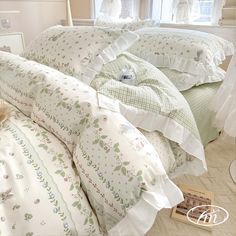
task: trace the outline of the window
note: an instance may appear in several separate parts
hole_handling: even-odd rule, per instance
[[[217,25],[221,16],[222,8],[224,4],[225,0],[146,0],[141,2],[140,0],[116,0],[122,4],[121,10],[121,14],[119,15],[120,11],[118,9],[118,14],[111,13],[106,15],[113,16],[116,20],[116,18],[120,18],[120,19],[129,17],[132,18],[139,18],[139,14],[144,8],[145,10],[144,16],[141,12],[143,17],[151,18],[161,23],[174,23],[197,24],[207,24],[205,25],[215,24]],[[94,17],[96,18],[101,14],[100,9],[103,2],[108,4],[108,8],[114,10],[119,8],[113,7],[115,3],[118,3],[114,0],[94,0]],[[139,9],[141,5],[142,9]],[[140,2],[142,3],[140,6]]]
[[[140,0],[121,0],[122,7],[121,11],[120,18],[125,18],[129,17],[132,18],[136,18],[138,17],[139,1]],[[103,0],[94,0],[94,17],[96,18],[100,15],[101,15],[100,11]]]
[[[200,8],[200,12],[199,17],[194,20],[194,22],[198,23],[202,22],[203,23],[211,23],[212,19],[213,12],[214,2],[213,0],[200,0],[199,2]]]
[[[103,0],[94,0],[94,18],[97,18],[99,15],[100,10],[101,6]]]
[[[191,4],[185,4],[188,8],[189,12],[183,10],[184,4],[188,1],[178,1],[181,2],[179,5],[175,5],[174,6],[173,1],[157,0],[153,0],[151,5],[152,9],[152,18],[156,20],[160,21],[160,23],[182,23],[205,24],[210,24],[212,21],[214,5],[214,1],[217,1],[215,0],[199,0],[191,1]]]
[[[126,17],[134,18],[135,2],[134,0],[121,0],[122,6],[122,8],[120,18],[128,18]]]

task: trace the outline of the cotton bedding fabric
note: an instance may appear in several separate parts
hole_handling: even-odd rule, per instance
[[[189,105],[194,116],[199,132],[203,145],[206,146],[210,142],[216,139],[219,137],[219,133],[217,129],[214,125],[214,120],[215,114],[211,111],[209,106],[222,83],[215,83],[205,84],[198,87],[195,87],[183,92],[182,93]],[[174,178],[174,177],[182,175],[184,173],[189,173],[185,170],[189,170],[188,162],[183,164],[183,160],[187,159],[187,154],[180,148],[179,148],[178,144],[165,138],[160,132],[148,132],[144,130],[140,130],[143,134],[154,147],[157,151],[159,155],[162,162],[163,166],[170,177]]]
[[[90,87],[74,78],[63,74],[53,69],[8,53],[0,52],[0,87],[1,97],[12,104],[20,110],[15,112],[3,125],[1,130],[8,139],[1,139],[1,166],[5,174],[10,176],[16,169],[19,174],[25,176],[22,180],[26,180],[32,175],[32,182],[25,184],[31,185],[42,178],[42,174],[38,169],[41,162],[37,165],[32,162],[33,168],[29,168],[31,164],[30,158],[35,158],[38,162],[44,157],[43,161],[47,167],[47,176],[67,183],[60,184],[68,189],[64,192],[66,204],[71,204],[69,209],[80,208],[69,192],[83,190],[80,196],[86,196],[93,211],[78,217],[76,228],[87,231],[91,230],[95,235],[99,235],[97,221],[102,234],[117,235],[143,235],[151,226],[156,216],[156,212],[165,207],[171,207],[182,201],[182,193],[171,181],[167,175],[157,152],[144,136],[118,112],[111,111],[112,101],[107,97],[107,108],[99,108],[96,91]],[[11,187],[16,195],[0,204],[6,215],[4,219],[11,222],[10,227],[6,221],[1,223],[7,233],[13,231],[14,223],[9,214],[8,204],[16,204],[11,201],[22,202],[25,185],[20,185],[23,189],[15,189],[15,184],[11,182],[12,178],[7,178],[4,192]],[[22,223],[24,228],[37,230],[36,225],[40,225],[40,218],[35,222],[36,217],[29,210],[35,211],[34,204],[31,199],[27,205],[21,208],[23,213]],[[66,180],[71,169],[64,170],[63,160],[71,164],[72,158],[76,168],[72,170],[79,175],[71,181],[79,181],[80,185],[72,187]],[[17,153],[15,161],[28,164],[19,165],[8,159],[8,153]],[[65,149],[69,156],[54,155],[55,151],[59,152],[60,148]],[[23,149],[21,145],[35,152],[31,155]],[[29,192],[34,198],[36,190],[31,188]],[[39,158],[34,157],[36,151],[40,152]],[[72,226],[65,225],[70,230],[74,230]],[[18,141],[17,134],[21,136],[22,140]],[[21,111],[32,118],[26,118]],[[38,171],[34,177],[34,168]],[[10,146],[3,144],[2,142],[7,142]],[[11,197],[11,191],[6,193]],[[15,136],[14,129],[18,130]],[[55,140],[50,142],[50,137]],[[40,196],[45,194],[43,190]],[[47,204],[45,199],[42,203]],[[26,206],[28,211],[24,212]],[[92,235],[86,232],[85,235]],[[58,147],[59,143],[63,147]],[[90,226],[94,222],[94,227]],[[58,227],[58,232],[62,229]],[[73,231],[72,235],[76,235]]]
[[[208,76],[207,79],[203,76],[199,75],[194,75],[190,73],[186,73],[177,71],[172,69],[166,68],[159,68],[171,81],[176,87],[180,92],[185,91],[191,89],[192,87],[199,86],[204,84],[208,84],[212,83],[214,84],[217,82],[223,81],[225,77],[226,72],[222,69],[219,66],[213,76]]]
[[[217,71],[218,65],[224,61],[226,56],[233,55],[234,53],[234,47],[233,43],[212,34],[198,31],[180,29],[152,27],[150,28],[145,28],[134,31],[139,35],[139,39],[128,51],[141,58],[151,63],[157,67],[163,67],[176,70],[180,72],[185,72],[194,75],[200,76],[201,81],[209,82],[212,76],[214,76]]]
[[[183,91],[182,94],[184,96],[188,103],[194,116],[197,125],[201,138],[203,145],[205,146],[210,142],[216,139],[219,135],[219,133],[217,129],[214,124],[214,119],[215,115],[213,111],[212,112],[210,108],[210,104],[213,100],[214,102],[215,95],[218,91],[222,83],[223,82],[218,82],[214,83],[206,84],[196,87],[194,87],[186,91]]]
[[[23,53],[22,56],[30,60],[33,60],[56,69],[66,74],[78,78],[91,79],[96,73],[100,71],[101,67],[108,62],[113,60],[122,52],[128,49],[132,44],[138,40],[138,35],[127,30],[102,28],[90,26],[67,27],[59,26],[55,26],[49,28],[40,34],[37,38],[33,40]]]
[[[164,134],[165,137],[179,144],[180,147],[193,157],[185,157],[187,158],[193,159],[192,168],[185,168],[193,173],[198,174],[201,172],[203,173],[206,167],[204,162],[201,161],[204,159],[204,152],[199,133],[193,116],[188,104],[184,98],[176,88],[162,72],[149,63],[129,53],[123,53],[118,56],[116,60],[104,65],[101,72],[99,73],[91,83],[91,86],[97,90],[98,96],[98,101],[100,106],[106,106],[106,102],[103,101],[104,95],[114,99],[118,102],[113,104],[114,109],[120,109],[120,112],[133,124],[137,127],[150,132],[154,131],[158,131]],[[135,77],[133,86],[122,82],[118,81],[121,70],[127,67],[134,71]],[[202,168],[198,165],[202,162]],[[172,131],[176,129],[176,133]]]
[[[77,171],[73,165],[72,157],[66,146],[53,135],[28,118],[8,103],[4,103],[11,109],[10,118],[6,120],[0,129],[0,235],[3,236],[9,235],[13,236],[25,235],[29,236],[36,235],[101,235],[97,219],[81,187],[81,181]]]
[[[32,120],[37,123],[46,135],[51,134],[66,149],[70,155],[67,160],[73,159],[76,169],[71,168],[76,173],[80,183],[80,189],[89,201],[93,213],[90,217],[96,216],[94,220],[81,220],[78,224],[83,228],[83,223],[93,222],[95,226],[89,230],[103,234],[116,235],[138,235],[143,234],[151,227],[157,211],[166,207],[171,207],[182,201],[182,195],[180,191],[170,180],[167,174],[172,177],[185,173],[199,175],[206,170],[203,147],[201,143],[199,132],[188,104],[171,82],[158,69],[146,62],[128,53],[121,54],[122,50],[117,49],[114,57],[101,63],[93,59],[92,67],[88,66],[87,75],[79,78],[88,84],[92,84],[97,91],[75,78],[71,77],[44,65],[6,53],[0,53],[0,89],[1,97],[19,109],[16,113],[24,118],[26,125],[19,121],[19,126],[28,126],[28,121],[37,126]],[[137,86],[129,86],[117,81],[120,71],[127,65],[135,70]],[[144,126],[154,120],[147,120],[145,125],[141,121],[146,114],[151,114],[158,117],[155,127]],[[131,100],[123,97],[118,94],[124,89],[130,96]],[[152,91],[150,97],[140,100],[146,91]],[[57,175],[64,177],[64,171],[59,171]],[[48,146],[40,145],[42,149],[48,150]],[[37,132],[35,139],[40,138]],[[135,114],[135,120],[130,118]],[[114,88],[118,89],[115,95]],[[135,127],[141,128],[139,132]],[[31,118],[26,118],[22,113]],[[56,173],[50,173],[53,177]],[[112,60],[118,56],[117,60]]]

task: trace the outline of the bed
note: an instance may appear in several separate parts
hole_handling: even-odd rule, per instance
[[[44,65],[7,53],[1,52],[0,62],[1,72],[1,107],[6,106],[9,110],[9,116],[1,126],[1,183],[1,231],[2,235],[18,235],[19,231],[24,234],[33,235],[41,232],[54,233],[53,224],[58,225],[56,233],[60,235],[80,235],[80,231],[86,235],[110,234],[111,235],[144,234],[151,226],[154,221],[156,213],[164,207],[171,207],[182,200],[182,194],[169,178],[158,154],[142,134],[126,119],[118,112],[114,110],[114,101],[108,98],[103,97],[103,108],[98,106],[97,94],[95,90],[77,79]],[[196,166],[195,174],[200,174],[205,171],[204,159],[200,160],[196,157],[188,158],[184,157],[179,164],[189,163],[193,170]],[[45,219],[45,211],[50,211],[52,215]],[[144,222],[147,216],[150,220]],[[177,145],[176,150],[181,150]],[[124,183],[127,187],[123,188]]]
[[[17,235],[21,234],[29,236],[42,234],[69,235],[144,235],[151,227],[158,211],[164,208],[171,208],[183,200],[182,192],[170,179],[185,174],[201,175],[207,170],[203,144],[214,138],[213,134],[207,137],[201,131],[210,121],[210,117],[206,119],[206,123],[197,123],[204,111],[195,100],[201,92],[207,95],[203,99],[206,103],[219,85],[211,86],[205,85],[194,88],[181,94],[172,82],[155,66],[127,51],[139,38],[137,33],[119,29],[111,29],[95,27],[66,27],[56,26],[45,31],[33,41],[21,56],[0,51],[0,112],[5,111],[5,118],[1,115],[0,140],[0,179],[2,184],[0,188],[0,235]],[[214,68],[210,61],[209,70]],[[229,53],[229,47],[224,51]],[[126,78],[132,79],[127,83]]]

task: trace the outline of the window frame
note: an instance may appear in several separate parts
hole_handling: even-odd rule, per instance
[[[177,25],[207,25],[205,26],[217,25],[217,24],[213,22],[214,14],[214,13],[216,10],[215,8],[218,6],[216,2],[218,0],[211,0],[212,2],[211,16],[209,21],[200,21],[194,20],[188,23],[185,23],[175,22],[171,20],[166,21],[162,19],[163,9],[163,4],[164,0],[150,0],[149,9],[150,7],[150,18],[155,20],[158,21],[159,24],[165,24],[172,25],[170,24]],[[155,13],[154,10],[153,4],[157,5],[161,6],[159,13]],[[159,2],[159,4],[156,3]],[[199,18],[200,20],[200,17]]]

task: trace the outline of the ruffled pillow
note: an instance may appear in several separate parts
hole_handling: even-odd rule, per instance
[[[0,61],[0,82],[8,80],[8,87],[13,86],[12,92],[16,92],[19,96],[27,91],[30,78],[33,84],[29,88],[34,88],[34,93],[29,102],[33,108],[29,111],[32,120],[61,140],[68,148],[71,153],[81,181],[81,185],[97,217],[103,235],[144,235],[154,222],[157,212],[163,208],[171,208],[183,200],[182,193],[168,177],[159,158],[158,154],[144,136],[119,113],[110,111],[109,108],[103,109],[98,106],[97,95],[96,91],[84,83],[73,77],[68,76],[58,71],[35,62],[31,71],[31,62],[12,55],[11,68],[6,58]],[[35,79],[41,74],[43,78],[43,82],[40,87],[34,87]],[[89,220],[90,225],[96,224],[90,211],[89,218],[83,221],[86,226]],[[19,85],[19,92],[13,76],[18,72],[18,84],[24,83],[24,89]],[[21,139],[17,140],[18,144],[25,148]],[[45,142],[51,142],[46,135],[44,135]],[[10,79],[7,72],[12,70],[12,74]],[[24,95],[21,101],[27,100],[27,96]],[[106,103],[113,102],[108,97]],[[52,148],[48,147],[48,151],[52,153]],[[145,220],[145,224],[136,224]],[[22,134],[22,129],[15,135]],[[30,125],[30,129],[34,131],[34,127]],[[20,106],[16,103],[17,108],[21,110]],[[23,152],[28,157],[30,153]],[[90,234],[98,235],[96,231]],[[88,215],[86,210],[83,215]],[[74,205],[80,209],[78,204]],[[48,158],[43,154],[42,157]]]
[[[181,148],[194,157],[194,166],[190,172],[196,174],[203,173],[206,164],[204,160],[204,152],[199,133],[196,123],[188,103],[176,88],[161,71],[149,63],[129,53],[126,52],[119,55],[117,59],[105,65],[100,72],[90,84],[97,92],[98,103],[100,107],[107,107],[107,97],[114,99],[113,110],[119,107],[122,115],[131,122],[134,126],[150,132],[155,131],[159,131],[167,138],[179,144]],[[129,76],[133,77],[131,84],[127,82]]]
[[[134,44],[129,50],[133,54],[146,60],[157,67],[165,67],[179,71],[193,74],[203,76],[207,79],[207,76],[213,76],[217,69],[219,64],[220,64],[225,60],[226,56],[232,55],[234,52],[234,47],[232,43],[224,39],[208,33],[190,30],[166,28],[153,27],[151,28],[146,28],[135,31],[140,37],[139,41]]]
[[[214,75],[210,76],[199,76],[188,73],[181,72],[167,68],[159,68],[171,81],[177,88],[180,91],[184,91],[189,89],[195,86],[198,86],[207,83],[211,83],[223,81],[225,76],[225,71],[219,67],[218,67],[215,72]]]
[[[37,61],[38,62],[54,68],[68,75],[71,75],[77,78],[89,77],[94,75],[102,66],[104,64],[115,59],[117,55],[126,50],[138,39],[137,34],[130,32],[126,30],[116,29],[101,28],[89,26],[69,27],[56,26],[48,29],[40,34],[26,49],[23,53],[22,56],[28,59]]]

